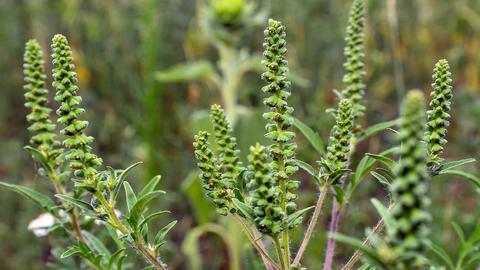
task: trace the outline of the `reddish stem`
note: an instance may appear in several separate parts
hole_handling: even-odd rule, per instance
[[[331,270],[332,265],[333,261],[335,246],[335,240],[333,237],[329,236],[327,243],[326,255],[325,256],[324,270]],[[330,234],[332,233],[336,233],[338,229],[338,225],[341,212],[342,208],[338,206],[338,205],[335,199],[333,205],[332,209],[333,209],[330,222],[329,229]]]

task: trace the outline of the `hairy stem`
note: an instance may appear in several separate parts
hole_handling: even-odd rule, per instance
[[[320,193],[315,206],[314,211],[313,213],[303,240],[292,264],[296,264],[300,262],[310,240],[318,220],[324,200],[328,191],[328,186],[325,185],[320,188]]]
[[[332,266],[334,254],[334,251],[336,242],[334,238],[330,236],[328,239],[327,244],[327,248],[325,257],[324,270],[330,270]],[[330,224],[329,227],[329,233],[336,233],[338,229],[339,218],[342,210],[342,208],[334,199],[333,208]]]
[[[281,268],[282,270],[286,270],[289,268],[286,268],[284,260],[284,257],[278,235],[274,235],[276,236],[272,236],[277,254],[278,259],[280,262]]]
[[[106,210],[108,214],[110,220],[110,224],[124,235],[128,235],[130,232],[120,220],[117,216],[115,212],[113,207],[108,203],[102,192],[96,191],[95,195],[99,200],[102,205]],[[165,264],[147,247],[143,241],[141,236],[137,235],[134,240],[135,247],[156,269],[161,270],[167,270],[166,264]]]
[[[267,270],[272,268],[272,267],[276,269],[280,269],[278,265],[275,262],[268,254],[268,253],[263,245],[263,243],[259,244],[259,240],[256,240],[256,237],[252,233],[249,228],[247,224],[242,220],[242,218],[235,214],[234,215],[234,216],[239,222],[242,226],[246,235],[249,240],[259,253],[261,256]]]
[[[374,227],[372,231],[363,242],[362,246],[369,246],[371,242],[373,236],[381,233],[385,225],[385,222],[383,218],[381,218]],[[361,250],[357,249],[351,257],[347,262],[342,268],[342,270],[347,270],[352,269],[352,268],[361,257],[363,254]],[[391,203],[388,209],[389,212],[393,209],[394,203]]]

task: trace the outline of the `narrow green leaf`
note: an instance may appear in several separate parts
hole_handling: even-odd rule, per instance
[[[314,206],[310,206],[310,207],[305,208],[297,211],[287,216],[286,221],[287,227],[289,227],[294,224],[295,224],[297,220],[303,216],[306,212],[314,208]]]
[[[4,182],[0,182],[0,186],[2,186],[13,191],[18,193],[30,199],[36,203],[41,207],[44,209],[49,210],[55,207],[56,207],[55,203],[47,196],[30,188],[24,186],[6,183]]]
[[[464,159],[456,161],[447,162],[442,164],[442,171],[446,170],[450,170],[457,167],[462,166],[467,164],[472,163],[476,161],[474,158],[467,158],[469,159]]]
[[[128,221],[134,230],[135,229],[137,228],[139,220],[149,203],[155,198],[161,194],[162,194],[166,193],[163,191],[153,191],[144,196],[139,198],[131,208],[128,215]]]
[[[460,226],[457,223],[453,222],[452,222],[452,226],[454,229],[461,242],[462,245],[466,242],[464,233]]]
[[[117,258],[118,257],[124,253],[125,249],[126,248],[122,248],[118,250],[114,253],[112,255],[109,260],[107,268],[109,270],[113,270],[113,265],[115,262]]]
[[[239,200],[234,198],[234,199],[231,200],[236,207],[246,218],[247,219],[252,220],[254,219],[253,210],[251,207],[244,203],[239,201]]]
[[[170,230],[176,225],[177,221],[176,220],[171,222],[161,229],[157,234],[154,242],[156,245],[163,241]]]
[[[125,194],[127,206],[127,211],[130,212],[132,207],[136,203],[137,199],[135,194],[131,186],[128,182],[124,181],[123,183]]]
[[[370,172],[372,176],[376,179],[383,185],[387,187],[390,185],[390,181],[388,181],[388,179],[384,176],[374,171]]]
[[[171,67],[165,70],[156,72],[155,75],[155,79],[161,82],[185,82],[204,79],[215,75],[215,70],[211,63],[207,61],[198,61],[196,62],[182,63]]]
[[[42,168],[49,172],[53,171],[53,170],[48,161],[45,155],[42,153],[37,149],[29,146],[25,146],[24,149],[31,155],[33,159],[39,163]]]
[[[455,267],[452,260],[448,255],[443,248],[433,243],[429,244],[431,245],[428,245],[432,251],[438,255],[447,265],[450,268],[448,269],[454,270],[455,268]]]
[[[392,232],[394,228],[396,222],[391,215],[391,214],[387,208],[379,201],[376,199],[374,198],[370,200],[380,215],[383,220],[384,220],[387,231]]]
[[[95,236],[89,232],[87,231],[82,231],[82,233],[85,237],[88,242],[98,253],[100,255],[104,257],[110,257],[110,252],[103,243],[102,241],[101,241]]]
[[[363,245],[363,242],[357,239],[337,233],[329,233],[329,236],[339,242],[341,242],[351,246],[354,248],[359,250],[366,256],[377,263],[381,264],[381,259],[378,255],[374,250],[367,246]]]
[[[371,136],[374,135],[379,132],[397,125],[400,123],[400,119],[394,119],[396,120],[392,120],[384,122],[379,123],[369,127],[368,128],[364,130],[363,134],[357,139],[357,143],[361,141],[366,139]]]
[[[117,179],[117,182],[114,189],[113,194],[113,195],[115,199],[118,195],[123,184],[123,183],[128,175],[131,171],[134,168],[143,163],[141,162],[137,162],[124,169],[120,174]]]
[[[170,213],[170,211],[166,210],[162,211],[159,211],[149,215],[143,219],[140,223],[139,228],[142,228],[144,224],[146,224],[151,220],[157,217],[158,217],[163,214]]]
[[[161,179],[161,177],[162,176],[158,175],[154,177],[153,177],[142,190],[142,191],[138,193],[138,197],[142,197],[147,194],[155,190],[156,187]]]
[[[318,180],[318,172],[309,164],[301,160],[296,159],[295,162],[296,165],[301,168],[312,176],[316,179]]]
[[[294,118],[293,125],[301,132],[317,151],[320,155],[324,155],[325,153],[324,145],[322,140],[318,133],[315,132],[309,127],[298,119]]]
[[[480,178],[472,174],[465,172],[457,170],[443,170],[438,174],[446,174],[455,175],[463,177],[467,180],[473,184],[478,188],[480,188]]]
[[[366,155],[381,162],[388,167],[388,168],[393,169],[394,165],[395,165],[395,161],[385,156],[380,154],[381,155],[368,153]]]
[[[70,247],[60,255],[60,258],[63,259],[67,258],[75,254],[81,253],[82,252],[78,246],[74,246]]]
[[[340,205],[344,203],[345,194],[342,186],[340,185],[334,185],[333,187],[334,191],[334,195],[336,200]]]
[[[88,210],[90,211],[94,211],[93,207],[88,203],[72,197],[67,195],[57,194],[55,196],[63,201],[68,202],[82,209]]]

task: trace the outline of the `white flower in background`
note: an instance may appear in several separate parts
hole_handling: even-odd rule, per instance
[[[55,218],[49,213],[43,213],[40,215],[35,219],[31,221],[28,225],[28,230],[33,232],[36,237],[43,237],[48,235],[49,229],[51,227],[55,224]]]

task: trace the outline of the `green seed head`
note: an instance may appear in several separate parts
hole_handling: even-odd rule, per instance
[[[395,261],[399,269],[415,269],[424,263],[419,255],[424,249],[423,241],[428,237],[428,230],[427,224],[430,219],[430,215],[426,210],[430,202],[428,196],[428,182],[426,162],[426,150],[422,142],[425,123],[425,117],[424,98],[422,93],[416,89],[408,93],[407,97],[402,106],[401,119],[400,140],[401,144],[400,151],[400,160],[397,166],[394,170],[396,177],[390,188],[394,201],[397,203],[392,212],[393,217],[397,221],[396,226],[391,235],[391,245],[398,257]]]
[[[227,119],[224,111],[220,105],[213,105],[211,108],[211,112],[210,116],[212,120],[214,129],[214,133],[218,147],[218,159],[222,173],[222,180],[225,186],[231,189],[236,188],[236,179],[242,169],[237,144],[237,139],[233,135],[233,131],[230,124]]]
[[[351,100],[353,107],[353,111],[354,119],[360,117],[364,114],[365,106],[361,104],[361,103],[366,87],[362,80],[366,73],[364,69],[364,59],[365,55],[364,42],[365,7],[365,0],[354,0],[349,17],[347,31],[345,40],[347,45],[344,49],[344,53],[346,60],[344,64],[345,74],[343,80],[345,87],[342,91],[342,96]]]
[[[352,102],[348,99],[345,98],[340,101],[339,106],[336,112],[336,123],[331,132],[326,156],[321,162],[323,179],[329,179],[329,175],[339,170],[347,168],[349,156],[351,149],[351,145],[353,122],[353,113]],[[331,184],[338,184],[336,183],[328,183]]]
[[[445,138],[449,124],[450,114],[449,116],[452,96],[452,82],[450,68],[447,60],[443,59],[436,63],[434,70],[431,96],[430,109],[427,113],[428,117],[426,128],[425,139],[428,149],[429,156],[428,167],[434,171],[439,169],[442,161],[441,155],[443,152],[443,148],[447,142]]]
[[[211,198],[217,207],[217,211],[222,215],[228,215],[228,206],[233,196],[232,192],[223,184],[222,177],[219,166],[218,166],[215,158],[209,146],[208,139],[209,134],[204,131],[200,131],[194,138],[195,158],[196,156],[198,162],[197,165],[201,171],[200,177],[203,184],[203,188],[207,191],[207,196]]]
[[[70,161],[70,166],[77,177],[91,178],[97,173],[96,168],[102,164],[102,160],[92,153],[90,144],[93,142],[93,138],[84,134],[84,129],[88,126],[88,122],[78,118],[83,114],[84,109],[80,107],[82,99],[78,94],[77,77],[73,63],[72,52],[67,40],[63,35],[58,34],[52,39],[53,77],[53,87],[57,90],[55,100],[61,104],[57,112],[59,117],[57,121],[65,127],[60,132],[67,137],[63,142],[64,146],[70,151],[66,154],[66,158]]]
[[[250,154],[248,157],[249,164],[248,169],[251,173],[252,177],[246,188],[250,189],[251,203],[254,214],[254,222],[259,231],[265,234],[271,235],[279,233],[283,230],[282,226],[285,214],[280,204],[280,195],[281,191],[275,177],[273,177],[271,169],[269,165],[268,157],[266,148],[260,144],[256,144],[255,146],[250,147]]]
[[[31,110],[27,117],[27,121],[31,124],[28,129],[33,135],[30,140],[30,144],[49,157],[54,147],[60,143],[55,138],[55,125],[50,119],[51,110],[48,106],[48,91],[45,86],[45,82],[46,76],[44,70],[44,65],[43,54],[40,46],[36,40],[30,40],[26,43],[24,57],[24,79],[26,83],[23,88],[26,90],[25,97],[26,101],[25,106]]]
[[[286,198],[287,214],[293,213],[296,208],[294,201],[297,196],[291,192],[299,186],[299,182],[287,179],[298,170],[294,161],[297,146],[294,141],[295,133],[289,130],[292,124],[292,116],[293,108],[288,106],[287,99],[290,95],[289,88],[291,83],[286,79],[286,74],[288,70],[287,66],[286,55],[285,26],[277,21],[270,19],[267,27],[264,33],[265,37],[264,42],[263,64],[267,70],[262,75],[263,80],[268,84],[261,89],[270,96],[264,99],[264,104],[271,110],[262,116],[269,122],[266,126],[266,137],[273,140],[273,144],[269,146],[269,151],[272,158],[272,166],[273,176],[277,179],[278,183],[285,183],[286,189],[286,194],[281,194]]]

